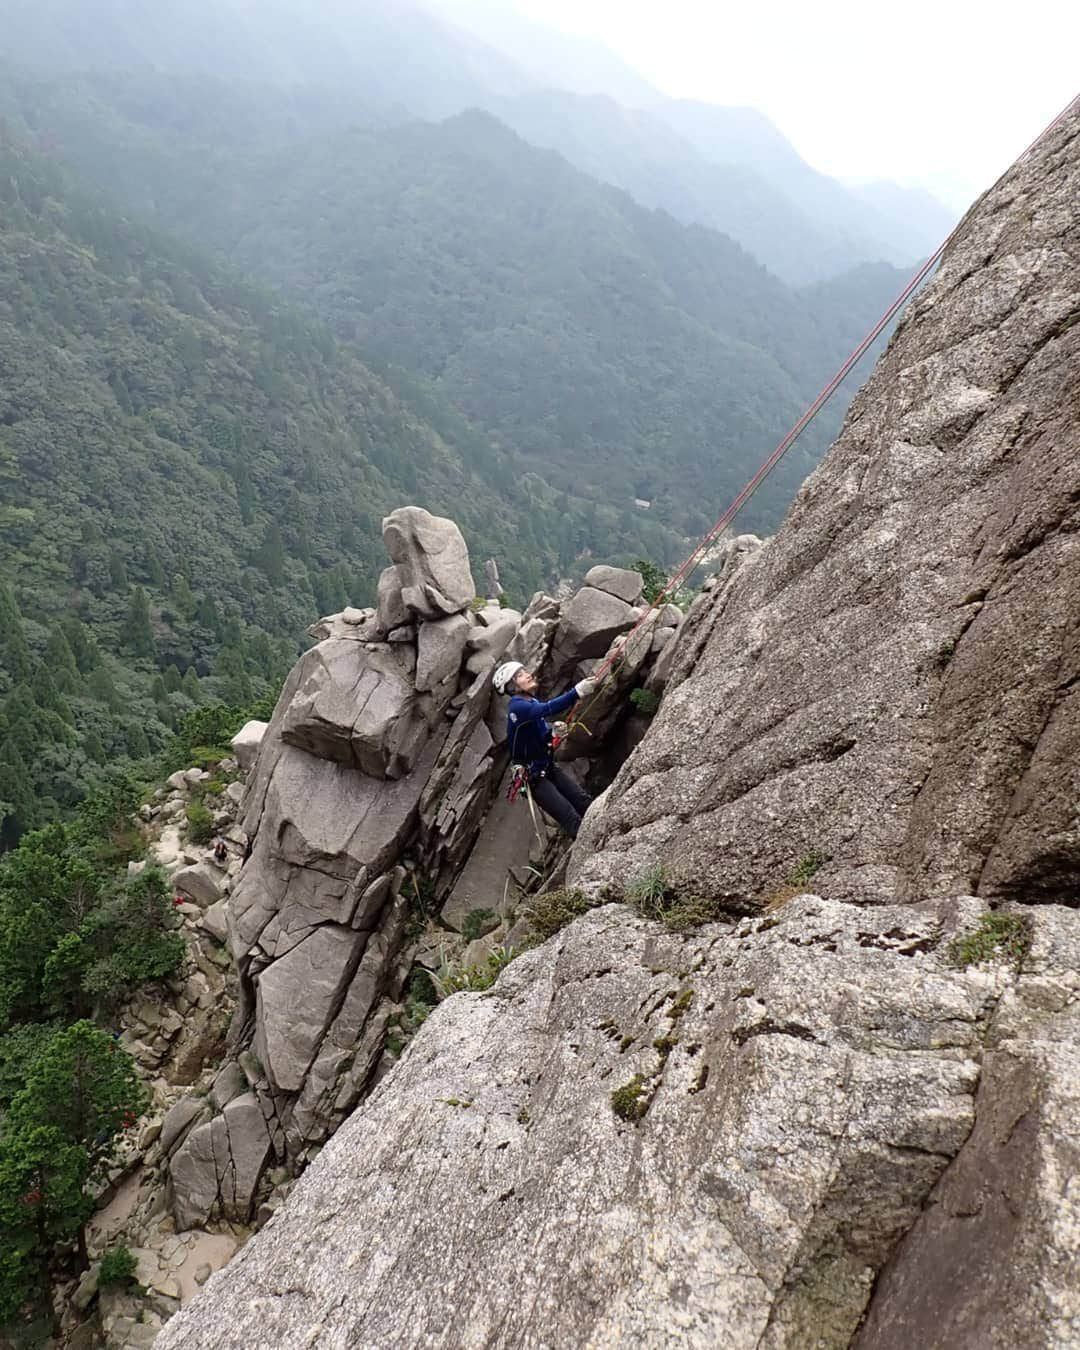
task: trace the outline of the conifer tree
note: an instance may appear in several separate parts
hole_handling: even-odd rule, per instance
[[[124,645],[138,657],[152,657],[154,649],[154,640],[151,626],[149,605],[146,593],[142,587],[138,585],[132,594],[122,630],[121,639]]]
[[[76,616],[70,615],[62,621],[62,630],[73,655],[78,673],[85,674],[101,665],[101,657],[96,645],[80,619]]]
[[[144,729],[141,723],[135,722],[128,724],[126,731],[126,746],[128,755],[133,759],[146,759],[150,754],[150,746]]]
[[[55,713],[67,723],[73,722],[73,715],[69,706],[59,693],[48,667],[43,663],[36,668],[31,684],[31,689],[38,708]]]
[[[195,702],[199,702],[201,698],[201,693],[199,679],[193,667],[189,666],[185,672],[181,684],[181,689],[185,696]]]
[[[170,664],[166,667],[163,678],[165,690],[169,693],[181,692],[182,682],[180,674],[175,665]]]
[[[30,676],[32,668],[30,653],[24,635],[21,616],[15,597],[8,586],[0,579],[0,669],[5,670],[15,683],[24,680]]]
[[[275,522],[270,521],[265,528],[262,542],[254,558],[254,563],[273,586],[282,584],[284,577],[284,548],[280,529]]]

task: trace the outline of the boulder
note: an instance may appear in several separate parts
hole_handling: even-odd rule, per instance
[[[408,623],[409,614],[402,597],[402,584],[401,575],[397,566],[391,566],[381,571],[377,591],[377,609],[379,625],[387,633],[391,633]]]
[[[230,743],[241,772],[248,773],[253,768],[268,724],[257,720],[249,720],[232,739]]]
[[[241,963],[256,953],[272,959],[287,952],[322,922],[348,925],[369,882],[390,869],[417,825],[421,795],[446,737],[445,729],[430,739],[412,775],[388,783],[273,740],[249,792],[244,828],[254,839],[252,854],[237,879],[228,904],[231,949]]]
[[[187,1096],[182,1098],[168,1111],[163,1120],[160,1137],[160,1147],[167,1156],[182,1141],[188,1131],[195,1125],[209,1116],[209,1109],[204,1099],[196,1096]]]
[[[419,696],[394,647],[366,646],[340,639],[329,639],[308,652],[300,661],[294,690],[284,710],[279,733],[284,741],[317,756],[352,766],[374,777],[400,778],[412,768],[450,694]]]
[[[644,582],[642,574],[635,570],[618,568],[604,565],[599,565],[591,568],[584,578],[585,586],[595,588],[617,597],[633,606],[639,604],[643,596]]]
[[[522,615],[518,630],[505,653],[506,659],[519,661],[527,668],[534,671],[540,670],[547,655],[561,615],[561,603],[541,592],[536,592]]]
[[[470,674],[476,675],[497,664],[507,651],[519,628],[522,616],[515,610],[496,608],[492,610],[482,610],[477,617],[479,621],[468,633],[466,644],[469,654],[465,667]]]
[[[263,1113],[254,1094],[249,1092],[230,1100],[220,1114],[193,1130],[171,1160],[170,1168],[174,1197],[174,1218],[179,1231],[203,1226],[212,1217],[245,1223],[250,1219],[256,1190],[271,1151],[270,1133]]]
[[[584,660],[602,657],[608,650],[614,639],[628,631],[639,616],[638,611],[622,599],[590,586],[584,586],[563,606],[548,663],[544,668],[544,683],[555,692],[570,679],[576,666]]]
[[[323,924],[260,974],[257,981],[257,1028],[255,1048],[272,1084],[281,1091],[298,1092],[322,1038],[353,975],[365,945],[366,934],[337,925]]]
[[[222,898],[222,888],[225,878],[223,873],[212,864],[204,861],[180,869],[173,874],[171,883],[175,890],[189,897],[203,908],[212,906]]]
[[[212,1085],[209,1098],[212,1108],[216,1111],[221,1111],[231,1101],[242,1094],[249,1087],[242,1068],[234,1061],[228,1061],[218,1072]]]
[[[476,596],[466,545],[458,527],[448,519],[436,517],[419,507],[411,506],[396,510],[382,521],[384,543],[395,564],[401,584],[401,598],[407,611],[421,618],[434,619],[464,611]]]
[[[444,619],[423,621],[418,628],[417,663],[414,680],[416,689],[422,692],[432,691],[459,672],[471,625],[465,614],[454,614]]]

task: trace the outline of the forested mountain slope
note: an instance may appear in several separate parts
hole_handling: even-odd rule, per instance
[[[454,113],[486,93],[509,94],[531,87],[534,81],[502,54],[406,0],[238,0],[91,0],[41,0],[30,7],[21,0],[0,0],[0,32],[4,33],[3,54],[6,60],[44,71],[155,69],[160,72],[213,74],[232,80],[271,81],[284,87],[362,90],[365,99],[404,105],[416,115],[438,117]]]
[[[295,655],[298,637],[315,614],[372,600],[379,567],[379,519],[402,500],[419,496],[435,510],[455,509],[479,557],[498,552],[507,584],[523,598],[586,542],[663,555],[668,544],[648,519],[628,523],[593,505],[588,523],[537,481],[522,485],[520,473],[431,398],[444,437],[410,410],[325,329],[182,245],[112,214],[94,198],[73,193],[57,165],[6,143],[0,145],[0,621],[0,720],[4,731],[0,787],[8,836],[79,799],[105,762],[142,757],[160,747],[175,719],[209,696],[239,705],[271,687]]]
[[[703,530],[896,290],[902,278],[886,267],[861,276],[848,304],[833,303],[825,313],[777,280],[729,239],[710,230],[685,227],[576,171],[558,156],[531,148],[490,116],[473,111],[439,125],[359,123],[335,135],[326,129],[336,114],[323,103],[309,112],[318,131],[302,143],[289,130],[301,130],[308,111],[294,102],[288,113],[234,116],[236,90],[211,80],[162,80],[166,92],[156,95],[145,77],[100,77],[57,84],[12,80],[8,113],[41,142],[54,144],[120,197],[319,309],[341,335],[359,342],[369,360],[417,373],[482,429],[563,489],[629,510],[635,497],[652,501],[654,515],[677,532]],[[836,416],[824,423],[761,495],[745,523],[770,529],[838,425]],[[274,102],[265,88],[244,91],[258,108]]]
[[[557,149],[579,168],[634,194],[646,206],[661,206],[683,221],[720,228],[792,285],[823,279],[862,262],[882,260],[905,267],[934,250],[950,224],[950,212],[928,197],[887,183],[869,192],[853,189],[812,169],[768,119],[755,110],[667,98],[601,44],[563,35],[489,0],[445,6],[434,0],[224,0],[184,0],[164,7],[149,0],[44,0],[28,12],[19,0],[0,0],[0,27],[5,33],[4,58],[29,68],[72,76],[87,70],[209,76],[274,85],[286,102],[316,89],[395,115],[438,119],[477,106],[494,112],[536,146]]]

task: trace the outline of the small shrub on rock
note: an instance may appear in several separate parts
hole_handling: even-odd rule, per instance
[[[125,1284],[134,1277],[137,1267],[137,1259],[125,1244],[117,1244],[109,1249],[102,1258],[100,1266],[98,1284],[101,1289]]]
[[[612,1110],[619,1118],[629,1122],[636,1122],[643,1118],[647,1111],[649,1102],[645,1094],[644,1081],[641,1074],[635,1074],[631,1080],[611,1093]]]
[[[637,713],[648,718],[652,718],[658,710],[660,701],[659,697],[655,692],[641,688],[633,690],[629,697],[629,701]]]
[[[591,898],[582,891],[575,889],[558,889],[531,897],[523,909],[523,916],[535,935],[537,942],[545,941],[566,927],[574,920],[603,902]]]
[[[190,842],[196,844],[205,844],[210,842],[215,834],[214,817],[201,801],[191,801],[186,808],[187,830],[187,837]]]

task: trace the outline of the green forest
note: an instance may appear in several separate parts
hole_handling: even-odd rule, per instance
[[[476,558],[496,554],[512,596],[523,599],[597,540],[611,552],[670,557],[678,538],[646,519],[566,496],[521,473],[459,417],[402,373],[398,385],[440,428],[435,430],[319,323],[191,249],[111,211],[91,194],[74,189],[60,164],[6,141],[0,147],[0,722],[4,730],[0,782],[4,843],[74,806],[107,765],[157,753],[180,717],[208,699],[241,706],[276,686],[298,653],[305,628],[320,614],[373,601],[378,572],[387,563],[379,531],[383,514],[413,499],[460,522]]]

